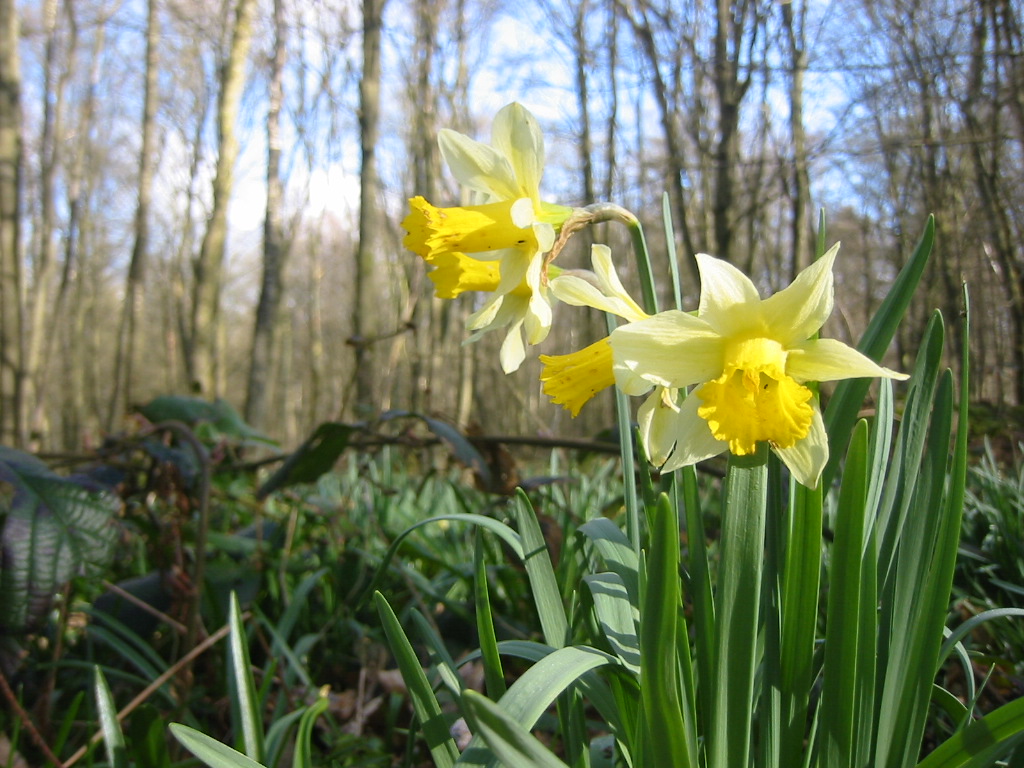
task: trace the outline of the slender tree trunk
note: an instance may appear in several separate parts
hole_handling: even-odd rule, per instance
[[[714,195],[713,202],[716,256],[734,261],[733,242],[738,215],[736,196],[736,173],[740,156],[739,133],[740,106],[751,81],[749,73],[741,78],[740,73],[741,48],[746,42],[752,46],[758,31],[756,11],[752,6],[751,0],[745,0],[734,7],[732,0],[718,0],[714,42],[714,80],[718,103],[717,141],[714,154]],[[755,20],[747,38],[745,27],[748,11]]]
[[[410,152],[413,166],[412,193],[436,201],[440,162],[437,135],[438,90],[435,85],[435,60],[438,50],[438,19],[445,4],[432,0],[415,0],[416,34],[414,55],[416,78],[410,82],[409,103],[412,114],[412,133],[410,137]],[[410,365],[410,407],[417,412],[437,406],[426,399],[432,358],[439,353],[440,340],[431,321],[436,315],[432,300],[420,301],[425,294],[426,270],[422,260],[406,252],[402,256],[409,287],[411,310],[409,316],[413,337],[407,348]],[[394,344],[405,343],[404,339],[397,337]]]
[[[145,303],[145,275],[149,241],[149,223],[155,167],[153,151],[156,128],[156,111],[158,98],[159,30],[158,0],[148,0],[146,40],[146,58],[139,162],[138,195],[134,219],[134,240],[127,278],[118,332],[113,385],[107,416],[107,427],[112,430],[132,399],[132,383],[137,344],[137,328],[141,310]]]
[[[669,190],[675,208],[674,225],[681,234],[685,258],[681,259],[691,285],[699,285],[699,279],[695,261],[690,257],[696,250],[687,213],[687,196],[683,181],[686,170],[683,146],[676,123],[676,114],[670,103],[668,88],[659,68],[660,59],[650,25],[645,14],[646,9],[641,5],[635,15],[626,8],[622,9],[640,42],[653,78],[654,93],[658,106],[667,153],[667,174],[671,180]]]
[[[359,240],[355,257],[355,272],[351,343],[354,351],[355,381],[355,404],[357,411],[372,411],[374,407],[374,391],[376,380],[371,363],[371,346],[380,314],[381,304],[377,283],[375,259],[380,241],[379,232],[381,221],[378,198],[379,192],[376,152],[379,135],[379,119],[381,64],[381,38],[384,0],[363,0],[363,65],[360,86],[360,115],[361,158]]]
[[[56,274],[56,245],[54,235],[56,227],[55,197],[57,170],[60,160],[62,143],[57,137],[61,135],[65,91],[70,67],[66,66],[59,72],[57,37],[58,0],[46,0],[43,11],[46,40],[44,54],[44,75],[45,91],[40,156],[39,213],[33,237],[35,252],[25,364],[25,373],[30,390],[27,394],[33,410],[29,416],[32,431],[36,436],[45,433],[46,404],[40,395],[42,384],[40,376],[47,325],[47,312],[53,299],[53,285]]]
[[[0,444],[21,445],[25,443],[23,344],[23,299],[20,238],[22,152],[18,15],[15,0],[0,0]]]
[[[263,269],[261,291],[256,313],[246,400],[244,413],[247,422],[259,428],[266,428],[268,421],[269,386],[275,366],[274,354],[280,317],[280,306],[283,289],[283,273],[290,246],[285,240],[283,221],[283,180],[281,174],[281,141],[280,129],[284,74],[287,52],[284,0],[274,0],[273,11],[274,43],[270,77],[267,122],[267,200],[264,227]]]
[[[589,9],[587,0],[579,0],[573,21],[572,36],[575,58],[575,70],[576,92],[579,114],[579,157],[582,169],[583,185],[583,198],[586,204],[596,202],[596,194],[593,165],[593,146],[590,113],[588,79],[587,72],[591,65],[589,48],[586,37],[586,20]]]
[[[95,162],[95,119],[98,92],[102,77],[106,34],[103,23],[95,25],[90,60],[89,88],[80,104],[75,133],[78,137],[66,175],[67,201],[67,219],[62,271],[56,296],[50,309],[43,357],[40,364],[40,386],[38,396],[44,402],[49,402],[49,412],[61,412],[62,433],[58,447],[72,449],[81,446],[87,427],[95,424],[99,411],[86,413],[84,389],[77,385],[89,358],[76,321],[81,315],[83,301],[95,302],[95,297],[82,290],[85,274],[93,223],[88,204],[100,173]],[[66,5],[70,25],[75,25],[70,2]],[[58,392],[55,398],[49,397],[49,390],[56,383]],[[53,353],[59,341],[61,351],[58,356]],[[54,375],[53,370],[62,370],[62,374]]]
[[[790,74],[789,91],[790,113],[789,119],[793,150],[791,213],[792,260],[791,279],[795,277],[812,260],[808,220],[810,205],[810,182],[803,111],[804,89],[804,79],[807,66],[805,23],[807,8],[805,3],[800,3],[798,9],[794,9],[797,0],[779,4],[788,45]]]
[[[194,391],[209,397],[220,395],[218,379],[221,372],[217,339],[220,322],[220,300],[227,236],[227,211],[233,188],[234,165],[238,154],[238,142],[235,125],[245,79],[245,69],[251,40],[254,0],[238,0],[229,51],[222,65],[218,110],[218,156],[213,187],[213,205],[198,258],[194,266],[192,318],[188,360],[188,367]]]

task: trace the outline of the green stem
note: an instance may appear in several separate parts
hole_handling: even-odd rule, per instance
[[[756,669],[767,497],[767,444],[761,442],[756,453],[749,456],[731,456],[725,484],[719,586],[716,602],[715,670],[712,697],[711,730],[708,740],[708,768],[729,768],[748,765],[750,751],[752,715],[754,708],[754,678]]]

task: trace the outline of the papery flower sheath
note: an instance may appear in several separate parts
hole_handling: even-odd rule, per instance
[[[641,435],[650,460],[667,472],[727,451],[737,455],[752,454],[760,442],[767,442],[801,484],[815,488],[828,458],[827,438],[817,398],[806,382],[866,377],[908,378],[903,374],[884,368],[839,340],[814,338],[832,311],[834,298],[833,267],[839,245],[798,275],[791,285],[763,300],[751,280],[731,264],[702,253],[696,256],[701,279],[701,294],[697,314],[670,310],[617,327],[609,337],[613,373],[617,386],[630,396],[654,390],[637,411]],[[678,394],[690,387],[694,389],[679,403]],[[577,397],[571,402],[577,412],[582,404]]]
[[[484,144],[452,130],[441,130],[438,141],[443,158],[474,204],[447,208],[436,207],[420,196],[410,199],[410,212],[401,225],[408,233],[403,243],[436,269],[431,274],[439,298],[453,298],[466,290],[493,294],[466,322],[474,340],[489,330],[508,328],[500,355],[503,371],[516,371],[525,357],[523,332],[527,343],[538,344],[546,338],[552,322],[551,301],[543,255],[553,246],[558,229],[574,209],[541,201],[539,189],[544,163],[544,140],[534,115],[516,102],[501,109],[493,120],[491,144]]]

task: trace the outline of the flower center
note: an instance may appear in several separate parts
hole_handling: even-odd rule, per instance
[[[764,338],[752,338],[733,342],[727,346],[725,367],[722,375],[698,388],[695,393],[703,403],[697,410],[699,416],[707,421],[715,438],[728,443],[730,451],[737,455],[747,455],[755,452],[757,442],[766,441],[779,448],[788,448],[808,435],[814,411],[809,403],[812,392],[785,373],[786,352],[778,342]]]
[[[405,246],[430,262],[440,254],[449,252],[478,253],[507,248],[536,248],[537,240],[531,225],[535,219],[531,201],[527,198],[475,206],[440,208],[433,206],[420,196],[410,199],[410,213],[401,224],[408,234],[403,241]]]

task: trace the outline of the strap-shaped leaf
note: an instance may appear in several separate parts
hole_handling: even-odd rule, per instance
[[[569,768],[566,764],[552,753],[500,706],[472,690],[467,690],[462,696],[462,705],[472,729],[481,736],[499,760],[506,766],[529,766],[533,768]]]

